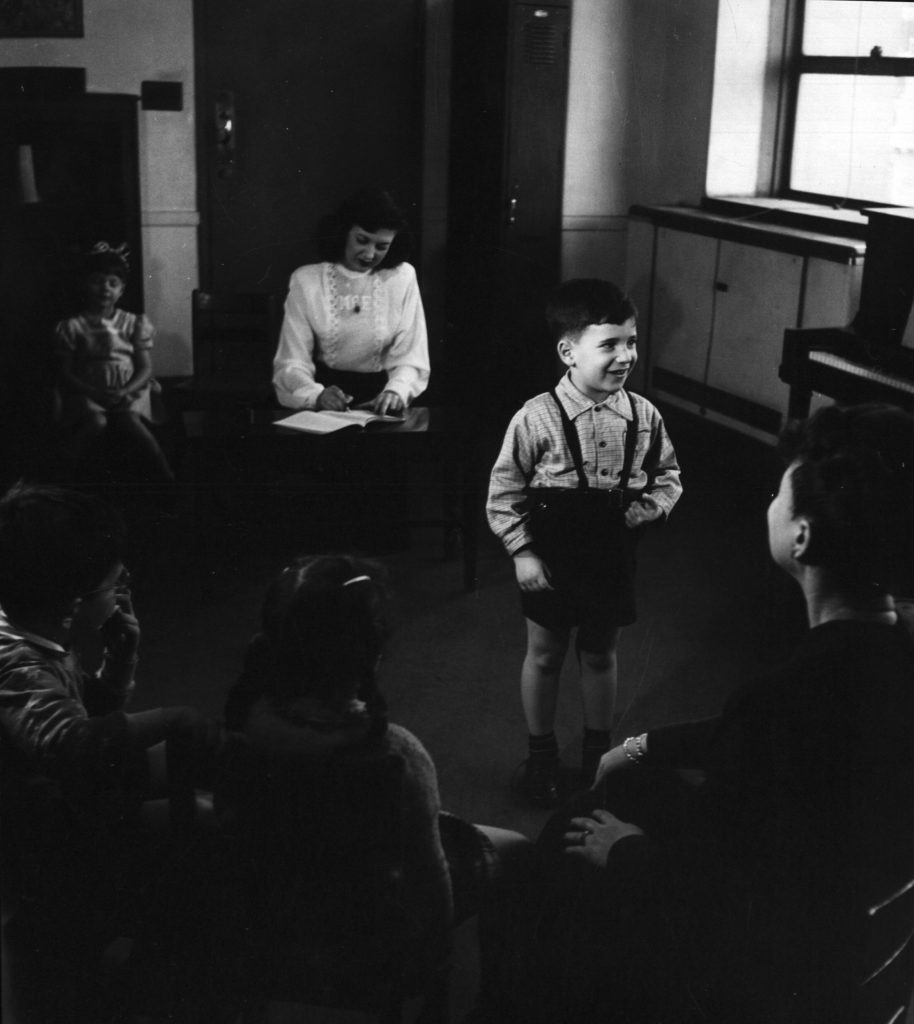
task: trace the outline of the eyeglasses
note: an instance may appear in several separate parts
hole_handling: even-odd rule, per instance
[[[125,591],[129,590],[132,582],[132,578],[128,569],[123,568],[117,579],[113,582],[86,592],[82,595],[84,599],[113,589]]]

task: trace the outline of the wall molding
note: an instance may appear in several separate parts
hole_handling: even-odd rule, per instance
[[[564,214],[562,218],[562,232],[576,231],[599,232],[624,232],[627,228],[628,216],[600,215],[595,214],[575,215]]]
[[[195,210],[142,210],[142,226],[147,227],[200,227],[200,212]]]

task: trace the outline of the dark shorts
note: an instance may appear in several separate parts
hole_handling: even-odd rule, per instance
[[[576,627],[591,631],[628,625],[636,621],[635,585],[636,549],[643,528],[632,529],[625,525],[622,509],[606,509],[605,504],[585,503],[585,507],[576,511],[561,510],[554,518],[533,516],[534,548],[548,568],[553,590],[530,593],[521,592],[521,603],[524,616],[544,628],[555,631]]]

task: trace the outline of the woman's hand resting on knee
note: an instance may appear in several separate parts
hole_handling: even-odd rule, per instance
[[[629,836],[644,835],[643,830],[634,825],[621,821],[608,811],[601,809],[595,809],[592,816],[576,817],[571,819],[569,830],[564,836],[567,855],[584,859],[598,867],[604,867],[611,849],[620,840]]]

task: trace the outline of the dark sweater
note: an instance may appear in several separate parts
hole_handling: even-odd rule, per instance
[[[605,871],[574,871],[562,853],[562,820],[549,825],[547,871],[560,882],[548,897],[539,932],[553,931],[559,946],[545,945],[546,962],[563,962],[561,990],[542,1020],[576,1022],[611,1013],[613,1021],[645,1023],[851,1021],[865,955],[862,945],[867,904],[914,874],[914,652],[903,628],[835,620],[810,631],[784,663],[736,690],[717,718],[649,730],[645,764],[610,776],[605,805],[622,819],[640,825],[647,834],[623,839],[611,849]],[[687,787],[669,768],[701,768],[706,780],[699,788]]]
[[[772,999],[783,1019],[849,1020],[866,958],[862,945],[867,906],[910,877],[914,858],[914,651],[903,628],[849,621],[831,621],[810,631],[785,663],[735,691],[718,718],[662,728],[648,732],[649,766],[703,768],[707,779],[686,802],[678,832],[664,840],[649,857],[661,860],[676,941],[688,952],[685,962],[693,994],[705,980],[707,1005],[733,1013],[740,1004]],[[615,852],[620,868],[636,856],[636,841],[623,842]]]

